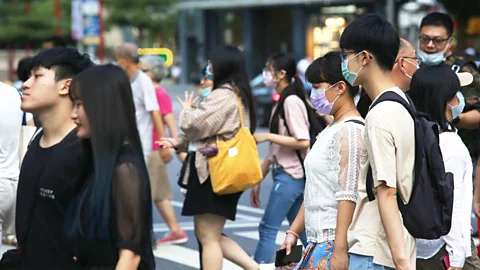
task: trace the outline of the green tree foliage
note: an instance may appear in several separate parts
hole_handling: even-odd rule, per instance
[[[480,16],[480,1],[476,0],[439,0],[444,5],[447,10],[454,18],[458,25],[457,32],[458,41],[459,41],[458,47],[465,48],[465,43],[466,39],[465,37],[468,24],[468,20],[473,17]]]
[[[123,27],[128,26],[136,27],[139,31],[139,42],[152,41],[160,37],[165,38],[173,36],[176,29],[176,13],[174,7],[177,0],[104,0],[105,7],[107,10],[106,27],[117,26]]]
[[[59,28],[63,36],[69,36],[71,31],[70,27],[71,23],[71,0],[59,0],[61,13],[60,20],[55,20],[55,0],[5,0],[0,2],[0,41],[6,43],[14,43],[33,42],[40,41],[55,34],[55,28]]]

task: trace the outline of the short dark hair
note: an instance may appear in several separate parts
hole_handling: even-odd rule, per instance
[[[246,71],[245,60],[243,53],[236,47],[228,45],[229,46],[221,46],[211,51],[209,58],[214,70],[213,69],[214,80],[213,91],[225,84],[230,84],[236,87],[243,104],[249,110],[250,124],[250,129],[253,134],[256,128],[255,104],[252,91],[248,75]]]
[[[423,18],[421,22],[420,29],[421,29],[425,26],[440,26],[445,28],[447,33],[448,37],[452,37],[454,29],[454,24],[453,20],[450,15],[444,13],[434,12],[427,15]]]
[[[67,46],[67,42],[66,41],[63,37],[54,35],[55,36],[51,36],[44,40],[44,42],[52,42],[54,47],[65,47]]]
[[[415,105],[417,110],[427,114],[431,119],[433,121],[437,122],[440,127],[443,131],[449,131],[448,124],[445,114],[447,103],[452,99],[460,89],[460,83],[458,78],[454,71],[452,71],[450,67],[442,64],[443,65],[427,66],[416,71],[412,78],[410,89],[408,93]]]
[[[18,63],[17,68],[16,74],[17,73],[18,80],[25,82],[26,81],[29,79],[31,72],[31,66],[32,58],[30,57],[24,57],[26,58],[22,58]]]
[[[353,50],[359,52],[365,50],[372,54],[375,58],[377,63],[381,70],[386,71],[391,71],[393,67],[395,60],[399,50],[400,42],[398,34],[395,28],[387,21],[383,18],[375,14],[365,14],[347,26],[342,35],[340,41],[340,46],[342,50]]]
[[[77,50],[70,48],[63,48],[59,47],[55,48],[47,49],[42,51],[34,57],[31,62],[32,71],[41,67],[48,69],[53,69],[55,72],[55,80],[58,81],[65,79],[72,78],[79,73],[89,68],[94,66],[94,64],[91,60],[89,56],[85,54],[84,55],[80,54]]]
[[[321,57],[315,60],[308,68],[306,74],[307,78],[310,83],[322,83],[326,82],[332,85],[340,81],[344,81],[346,83],[348,91],[351,97],[355,97],[359,90],[358,86],[354,87],[349,84],[344,78],[341,71],[341,59],[340,52],[330,52]]]

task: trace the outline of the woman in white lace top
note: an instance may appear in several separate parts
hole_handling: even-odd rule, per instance
[[[334,122],[320,133],[315,144],[305,159],[306,182],[304,202],[294,222],[288,231],[283,247],[289,252],[291,247],[296,245],[299,234],[306,231],[308,243],[301,261],[297,264],[295,269],[311,269],[316,266],[320,269],[348,269],[348,256],[347,233],[355,208],[358,195],[357,181],[359,173],[360,159],[366,157],[362,154],[364,123],[354,103],[354,98],[358,91],[358,87],[351,87],[344,79],[341,72],[341,60],[339,52],[331,52],[316,60],[309,68],[316,70],[317,78],[307,77],[314,86],[311,96],[312,104],[319,114],[328,114],[334,116]]]

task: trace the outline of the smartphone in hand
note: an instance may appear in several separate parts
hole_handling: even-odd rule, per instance
[[[277,251],[276,254],[275,263],[275,267],[287,266],[291,264],[292,263],[298,262],[301,260],[302,256],[302,252],[303,250],[301,245],[298,245],[291,248],[291,251],[289,255],[286,255],[286,249],[282,249]]]

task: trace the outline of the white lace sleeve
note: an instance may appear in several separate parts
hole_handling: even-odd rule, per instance
[[[360,168],[360,156],[363,145],[363,138],[362,134],[363,126],[355,123],[345,123],[345,125],[341,131],[342,133],[340,144],[340,170],[338,176],[338,183],[340,187],[340,191],[335,194],[336,199],[337,201],[344,200],[352,201],[356,203],[358,199],[358,180]]]

